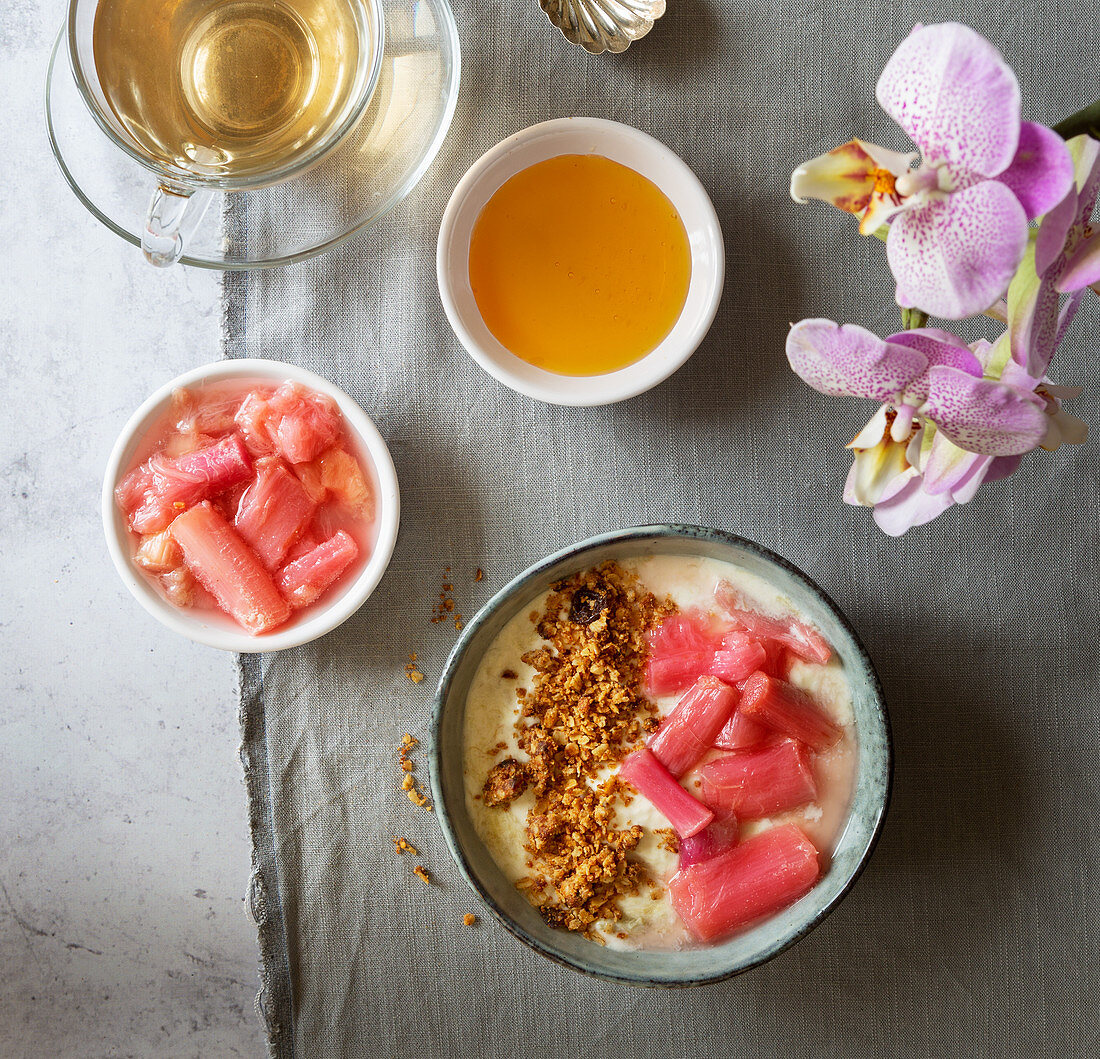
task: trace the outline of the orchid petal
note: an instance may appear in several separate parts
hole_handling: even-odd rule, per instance
[[[792,172],[790,192],[792,199],[802,204],[812,198],[828,202],[850,213],[861,213],[869,203],[874,187],[873,171],[877,166],[858,140],[853,140],[806,162]]]
[[[1075,183],[1078,193],[1078,210],[1077,223],[1083,224],[1090,218],[1100,193],[1100,141],[1087,135],[1079,135],[1066,143],[1075,164]]]
[[[1047,382],[1043,384],[1043,389],[1047,395],[1059,401],[1079,397],[1083,391],[1083,387],[1058,385]]]
[[[970,464],[968,472],[960,476],[950,488],[950,494],[957,504],[964,504],[973,499],[982,485],[986,482],[989,468],[998,457],[987,456],[977,458]]]
[[[984,350],[974,349],[983,367],[983,375],[992,378],[999,378],[1005,367],[1011,360],[1011,350],[1010,333],[1006,330],[992,345],[986,344],[988,348]]]
[[[984,478],[984,472],[993,460],[992,456],[976,454],[955,446],[943,433],[937,433],[932,446],[932,450],[924,470],[924,489],[932,495],[947,492],[959,502],[966,502],[959,498],[960,491],[965,493],[967,500],[971,499]]]
[[[1064,200],[1073,186],[1074,176],[1074,162],[1062,138],[1044,126],[1029,122],[1022,122],[1018,147],[1011,165],[996,178],[1006,185],[1017,197],[1030,220],[1046,213]]]
[[[1088,424],[1079,418],[1066,411],[1055,401],[1054,411],[1048,414],[1048,432],[1042,443],[1042,447],[1049,451],[1054,451],[1062,444],[1081,445],[1087,440],[1088,430]]]
[[[862,215],[861,234],[869,235],[906,206],[895,190],[895,177],[906,172],[917,157],[915,152],[903,154],[854,139],[847,143],[807,161],[792,173],[790,193],[795,202],[804,203],[809,199],[819,199],[856,215]]]
[[[908,207],[898,191],[896,179],[908,173],[912,164],[919,159],[918,152],[899,153],[862,141],[857,141],[870,157],[877,168],[873,173],[875,184],[874,191],[860,221],[860,233],[865,236],[873,235],[897,214]]]
[[[847,503],[859,506],[875,506],[899,477],[903,479],[915,473],[905,458],[906,445],[891,442],[888,438],[874,448],[856,451],[845,487],[844,498]]]
[[[889,536],[900,536],[911,528],[931,522],[955,503],[949,494],[929,495],[922,487],[923,483],[921,477],[915,477],[892,497],[877,504],[874,509],[874,520],[881,530]]]
[[[1008,291],[1008,331],[1010,338],[1012,360],[1024,368],[1033,378],[1042,378],[1057,347],[1059,333],[1059,295],[1053,284],[1047,279],[1039,277],[1034,266],[1036,247],[1029,245]]]
[[[889,401],[927,367],[927,360],[921,353],[901,346],[889,344],[867,330],[856,325],[839,325],[826,319],[809,319],[797,323],[788,334],[786,348],[788,359],[794,372],[814,389],[830,395],[862,397],[882,402]]]
[[[1090,237],[1082,240],[1069,258],[1064,270],[1059,276],[1055,285],[1060,292],[1067,293],[1079,291],[1100,281],[1100,235],[1094,234]]]
[[[1028,394],[1033,393],[1042,380],[1032,375],[1024,368],[1013,361],[1009,361],[1004,367],[1000,376],[1000,382],[1013,388]]]
[[[1035,264],[1038,275],[1043,276],[1056,262],[1062,255],[1070,232],[1076,220],[1078,205],[1078,195],[1075,188],[1071,188],[1069,193],[1042,218],[1036,237],[1036,253]]]
[[[859,472],[856,464],[854,460],[846,478],[842,496],[843,502],[852,506],[867,506],[858,498],[857,479]]]
[[[984,181],[944,197],[936,197],[923,206],[902,213],[893,224],[886,242],[889,264],[897,282],[897,302],[904,307],[916,307],[941,318],[958,319],[983,311],[1001,296],[1009,284],[1028,245],[1027,220],[1021,204],[1007,187],[995,181]]]
[[[885,340],[889,343],[903,345],[921,352],[927,358],[930,368],[936,365],[950,366],[979,378],[983,375],[982,365],[974,353],[955,336],[947,332],[932,328],[919,328],[906,331],[890,336]],[[908,383],[901,400],[920,405],[928,395],[928,374],[927,370]]]
[[[1062,256],[1074,230],[1083,226],[1091,216],[1100,186],[1100,141],[1086,135],[1080,135],[1068,141],[1067,147],[1074,164],[1074,184],[1067,196],[1043,218],[1037,235],[1036,252],[1036,270],[1041,277],[1053,268]]]
[[[933,329],[916,329],[887,338],[888,342],[904,345],[922,352],[929,361],[929,368],[911,381],[899,399],[919,406],[927,398],[929,390],[929,370],[936,365],[952,367],[978,378],[983,376],[982,365],[974,354],[953,336],[945,332],[937,332]],[[945,341],[933,335],[945,335],[951,341]]]
[[[1020,93],[1017,79],[996,48],[972,29],[956,22],[916,28],[898,47],[884,69],[875,90],[879,102],[921,149],[928,164],[950,163],[988,178],[997,176],[1010,166],[1017,149],[1020,127]]]
[[[990,483],[1001,480],[1014,474],[1022,461],[1022,454],[1010,456],[1000,456],[994,458],[985,476],[985,482]]]
[[[894,193],[893,195],[884,194],[876,189],[871,196],[862,216],[859,227],[860,234],[866,236],[874,235],[883,225],[887,224],[898,214],[909,208],[907,203]]]
[[[877,168],[890,173],[897,177],[907,173],[911,167],[919,158],[919,153],[915,151],[905,152],[899,152],[884,148],[866,141],[855,140],[871,159]]]
[[[844,492],[844,502],[857,506],[872,506],[898,490],[907,478],[917,473],[909,460],[911,440],[908,434],[903,442],[893,440],[891,428],[895,417],[889,406],[883,404],[872,418],[847,447],[854,450],[853,463],[846,480]],[[913,433],[920,434],[919,426]]]
[[[1025,452],[1037,446],[1045,435],[1047,425],[1042,401],[1034,395],[1000,382],[978,379],[950,367],[934,367],[930,372],[930,389],[925,411],[949,440],[967,451],[984,455],[1012,455]]]
[[[872,448],[879,444],[888,433],[890,425],[889,415],[890,405],[883,404],[868,423],[846,447],[853,450],[868,449]]]
[[[918,473],[922,473],[931,447],[938,433],[935,423],[930,420],[921,419],[921,424],[910,440],[906,455],[908,462],[916,469]]]

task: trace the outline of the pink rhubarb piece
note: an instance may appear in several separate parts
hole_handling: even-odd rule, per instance
[[[714,819],[714,813],[687,792],[647,747],[628,755],[619,770],[619,777],[632,785],[664,815],[680,838],[687,838],[704,829]]]
[[[294,469],[303,486],[312,498],[319,503],[333,500],[365,519],[372,520],[375,513],[375,501],[373,487],[357,459],[346,450],[338,446],[333,446],[309,462],[296,465]]]
[[[297,479],[278,458],[266,458],[256,462],[256,478],[241,497],[234,521],[237,530],[245,541],[251,546],[268,569],[276,568],[309,525],[317,506]]]
[[[358,545],[346,531],[340,530],[323,543],[283,567],[278,576],[279,586],[285,597],[295,608],[306,606],[315,601],[340,578],[359,554]]]
[[[739,819],[759,819],[802,806],[815,800],[817,792],[808,750],[804,745],[792,740],[784,740],[776,744],[731,752],[709,761],[698,770],[703,801],[716,811],[736,814]]]
[[[741,710],[737,709],[714,741],[714,746],[718,748],[732,750],[758,745],[766,740],[774,731],[765,725],[746,716]]]
[[[177,389],[171,396],[171,414],[175,431],[182,435],[208,434],[216,436],[236,431],[235,417],[242,399],[237,395],[215,397],[201,388],[195,389]]]
[[[743,686],[740,710],[748,717],[819,750],[824,749],[836,742],[841,733],[839,728],[824,714],[807,692],[759,671],[750,677]]]
[[[701,676],[692,686],[662,723],[658,731],[648,742],[649,748],[674,777],[683,776],[711,747],[737,705],[737,692],[714,676]]]
[[[715,598],[738,627],[754,638],[775,640],[783,644],[804,661],[825,664],[830,660],[832,655],[831,647],[821,634],[811,625],[792,619],[778,619],[765,616],[746,607],[743,597],[729,581],[720,581],[715,590]]]
[[[767,653],[763,644],[745,633],[734,632],[724,635],[709,665],[709,673],[731,684],[744,680],[765,664]]]
[[[202,586],[210,592],[221,608],[249,632],[260,634],[276,627],[289,619],[291,608],[256,555],[229,523],[209,502],[204,502],[176,516],[171,526],[171,535],[182,550],[184,563]]]
[[[716,813],[714,820],[703,830],[687,838],[679,839],[679,868],[682,869],[702,860],[706,860],[725,852],[739,842],[740,826],[736,816],[731,813]]]
[[[657,696],[678,692],[690,686],[699,676],[708,672],[717,646],[711,619],[700,612],[690,611],[668,617],[648,638],[650,649],[647,678],[650,693]]]
[[[696,939],[713,942],[726,937],[764,917],[784,909],[806,894],[820,877],[818,851],[800,829],[792,825],[783,825],[758,834],[722,854],[683,868],[669,882],[669,892],[674,908]]]
[[[250,477],[252,470],[251,458],[239,435],[233,434],[205,448],[172,458],[157,454],[126,476],[116,489],[116,501],[127,516],[132,530],[142,534],[155,534],[166,528],[180,511],[217,495]]]
[[[245,398],[237,414],[236,421],[252,451],[259,455],[275,452],[293,464],[311,461],[336,442],[342,433],[342,419],[338,407],[329,397],[308,390],[296,383],[286,382],[268,397],[263,391],[256,391]]]

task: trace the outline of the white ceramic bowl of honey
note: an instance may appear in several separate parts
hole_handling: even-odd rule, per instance
[[[718,219],[707,192],[689,167],[661,142],[634,128],[602,119],[579,117],[544,122],[516,133],[484,154],[460,180],[444,213],[437,246],[437,272],[442,305],[461,344],[485,371],[516,391],[546,403],[579,406],[609,404],[638,395],[669,377],[691,356],[711,326],[722,293],[725,249]]]

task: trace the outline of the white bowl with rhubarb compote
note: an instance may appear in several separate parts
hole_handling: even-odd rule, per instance
[[[657,525],[605,534],[548,557],[506,586],[466,627],[445,668],[436,701],[431,762],[436,809],[450,849],[467,880],[511,931],[544,955],[606,979],[653,985],[695,984],[737,974],[771,958],[806,934],[846,894],[873,848],[887,811],[891,772],[889,725],[874,669],[849,624],[823,593],[795,567],[753,543],[712,529]]]
[[[101,501],[107,545],[121,578],[141,605],[166,626],[195,641],[221,649],[246,653],[279,650],[307,643],[339,626],[366,601],[383,575],[395,544],[399,520],[399,495],[395,470],[383,438],[356,402],[320,375],[269,359],[226,360],[190,371],[161,387],[135,412],[121,433],[108,460]]]

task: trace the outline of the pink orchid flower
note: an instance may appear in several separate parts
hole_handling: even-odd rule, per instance
[[[828,394],[861,397],[883,402],[875,415],[849,445],[855,456],[843,491],[846,503],[873,507],[875,521],[885,533],[896,536],[935,518],[954,505],[969,502],[983,484],[1012,475],[1019,465],[1023,454],[1038,446],[1055,449],[1060,443],[1082,443],[1086,424],[1062,411],[1061,400],[1079,394],[1079,389],[1053,386],[1046,378],[1034,378],[1012,360],[998,366],[998,347],[980,340],[969,347],[951,333],[928,328],[903,332],[884,340],[859,327],[809,319],[793,327],[787,342],[788,359],[796,373],[812,387]],[[998,380],[986,376],[990,370],[1001,372]]]
[[[1018,81],[997,50],[974,30],[957,23],[916,27],[887,63],[877,85],[876,98],[920,149],[920,165],[911,169],[916,153],[901,154],[856,140],[804,164],[792,175],[791,194],[796,200],[823,199],[860,216],[862,233],[871,234],[888,221],[887,256],[897,284],[897,304],[950,320],[984,312],[1004,294],[1028,247],[1028,222],[1056,206],[1068,194],[1073,177],[1073,164],[1062,138],[1044,126],[1022,121]]]
[[[910,443],[916,421],[931,421],[952,443],[969,452],[990,456],[1017,455],[1038,446],[1047,432],[1043,401],[1033,392],[1005,381],[983,378],[983,366],[975,354],[959,339],[947,332],[929,328],[910,330],[882,339],[858,325],[840,325],[825,319],[809,319],[792,326],[785,348],[793,371],[811,387],[829,395],[858,397],[877,401],[894,411],[889,433],[894,443]]]

